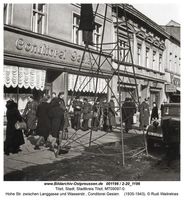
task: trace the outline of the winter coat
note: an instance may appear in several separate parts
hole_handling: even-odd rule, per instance
[[[46,140],[49,135],[50,129],[51,128],[49,116],[50,106],[50,104],[46,102],[41,102],[38,106],[36,115],[38,119],[37,130],[37,134],[44,137]]]
[[[152,109],[151,116],[151,121],[156,118],[157,119],[159,119],[158,110],[158,108],[157,107],[153,107]]]
[[[116,125],[115,114],[115,105],[113,101],[110,101],[108,104],[108,113],[109,125],[111,126],[115,126]]]
[[[59,103],[59,99],[55,101],[52,105],[52,106],[49,111],[49,116],[51,123],[51,128],[50,133],[51,133],[53,137],[58,138],[59,136],[59,131],[62,130],[63,130],[64,122],[64,112],[62,108],[61,108]]]
[[[15,125],[16,122],[19,121],[21,122],[22,120],[22,118],[18,110],[17,105],[16,103],[10,100],[11,101],[8,101],[6,106],[7,108],[6,117],[7,115],[7,121],[6,134],[6,138],[4,147],[6,152],[10,153],[15,151],[18,150],[21,145],[24,144],[24,139],[23,135],[22,130],[16,130]]]
[[[125,121],[129,121],[129,119],[132,124],[133,121],[133,116],[136,111],[136,108],[134,103],[129,101],[125,101],[123,105],[122,106],[122,120]]]
[[[74,108],[74,113],[77,112],[81,112],[82,108],[82,102],[79,100],[74,100],[73,103],[72,107]]]
[[[92,107],[90,103],[84,103],[82,106],[83,119],[90,119],[91,117],[91,113]]]
[[[145,126],[149,125],[149,120],[150,114],[149,107],[148,102],[147,104],[144,100],[144,102],[142,102],[139,108],[140,114],[140,126],[143,127],[147,127]]]
[[[33,102],[28,102],[26,105],[23,115],[24,119],[25,118],[27,125],[27,129],[34,130],[36,129],[36,119],[37,121],[36,113],[38,105],[39,104],[35,101],[31,101]]]

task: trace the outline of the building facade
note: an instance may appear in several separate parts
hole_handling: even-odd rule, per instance
[[[166,61],[165,70],[166,83],[165,86],[165,92],[166,98],[164,99],[168,102],[180,102],[180,72],[181,68],[180,64],[181,60],[180,49],[180,24],[177,23],[172,20],[165,26],[162,27],[170,34],[169,39],[166,40],[166,58],[165,63]]]
[[[165,77],[166,55],[166,42],[169,38],[169,34],[162,28],[130,5],[119,6],[118,13],[118,38],[120,41],[120,59],[125,59],[121,61],[120,72],[122,75],[123,84],[120,88],[121,92],[121,98],[123,102],[126,97],[133,97],[137,100],[138,98],[135,90],[136,90],[134,78],[137,80],[138,92],[140,102],[142,102],[145,98],[149,98],[150,107],[154,101],[159,107],[165,97]],[[116,19],[117,15],[117,9],[115,8],[113,9],[114,27],[114,35],[115,33],[114,41],[116,41],[117,35]],[[113,81],[115,93],[118,94],[118,81],[116,76]],[[113,62],[114,67],[117,68],[117,56],[115,53],[114,57]],[[133,59],[131,59],[130,52],[126,54],[127,48],[131,48]],[[132,61],[135,69],[135,77],[133,76],[132,65]],[[127,32],[129,33],[130,45],[127,44],[128,39]],[[124,8],[126,12],[125,15]],[[128,29],[126,28],[128,25]]]
[[[104,42],[111,41],[112,34],[111,31],[112,22],[111,17],[112,16],[110,7],[105,8],[105,4],[100,6],[95,17],[95,29],[93,35],[93,40],[94,46],[89,46],[90,50],[85,50],[84,44],[82,40],[82,34],[79,30],[80,12],[80,4],[4,4],[4,79],[5,84],[4,89],[4,95],[5,99],[12,97],[19,101],[20,108],[25,107],[25,93],[37,93],[43,91],[49,94],[53,92],[57,93],[64,91],[65,97],[65,102],[69,99],[68,95],[70,95],[74,87],[76,76],[79,75],[76,87],[76,91],[85,92],[81,95],[92,95],[95,91],[94,83],[96,74],[94,74],[97,68],[97,62],[99,55],[99,45],[101,41],[104,18],[104,12],[106,12],[106,27],[103,39]],[[111,57],[102,53],[100,61],[104,63],[99,74],[98,89],[97,93],[102,94],[107,94],[107,89],[103,90],[106,81],[111,73],[111,68],[109,64]],[[88,82],[87,86],[79,88],[82,82]],[[97,5],[93,5],[94,14]]]

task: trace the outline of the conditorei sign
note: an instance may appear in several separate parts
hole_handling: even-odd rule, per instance
[[[85,50],[75,48],[62,42],[63,41],[55,42],[54,40],[50,42],[50,41],[33,37],[26,35],[28,34],[17,33],[5,30],[4,35],[4,52],[10,54],[26,57],[28,57],[34,59],[39,59],[43,61],[51,61],[52,63],[64,65],[71,65],[75,67],[79,67],[81,62],[84,51]],[[87,51],[84,56],[83,61],[82,67],[89,68],[89,69],[93,68],[96,72],[98,60],[98,54],[94,52],[91,56]],[[101,58],[101,63],[103,63],[100,69],[109,73],[111,72],[111,67],[107,59],[111,59],[108,57],[102,55]],[[29,35],[31,34],[30,32]]]

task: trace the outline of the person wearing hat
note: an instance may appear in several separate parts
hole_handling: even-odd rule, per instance
[[[143,102],[141,103],[139,108],[140,114],[140,127],[142,128],[146,128],[149,124],[150,111],[149,109],[148,98],[145,98]]]
[[[34,100],[34,98],[31,94],[28,98],[28,101],[24,110],[23,115],[22,115],[26,122],[27,126],[27,131],[25,132],[26,136],[32,135],[36,129],[37,118],[36,115],[38,104],[38,102]]]

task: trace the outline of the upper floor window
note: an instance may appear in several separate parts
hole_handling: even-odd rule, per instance
[[[175,68],[174,71],[176,74],[178,70],[177,69],[177,56],[175,55],[174,68]]]
[[[137,47],[137,64],[140,65],[141,65],[141,51],[142,47],[141,44],[138,44]]]
[[[100,49],[101,37],[101,28],[102,26],[96,23],[95,25],[94,36],[94,43],[96,46],[96,50],[99,50]]]
[[[178,74],[180,73],[180,69],[181,65],[180,67],[181,63],[181,58],[179,58],[179,63]]]
[[[32,22],[32,31],[37,33],[44,34],[46,31],[46,4],[33,4]]]
[[[78,44],[80,45],[82,41],[82,34],[79,30],[80,16],[79,16],[75,14],[73,16],[73,43]]]
[[[159,71],[162,71],[162,54],[159,54]]]
[[[172,53],[170,51],[169,58],[169,70],[172,71]]]
[[[4,4],[4,24],[11,24],[12,22],[12,11],[13,7],[12,4]]]
[[[148,69],[149,67],[149,56],[150,50],[147,46],[146,48],[146,54],[145,65]]]
[[[152,64],[153,69],[156,69],[156,51],[153,51],[153,55]]]
[[[129,49],[127,44],[126,41],[120,40],[119,44],[120,52],[120,58],[119,58],[121,61],[128,62],[128,53]]]

